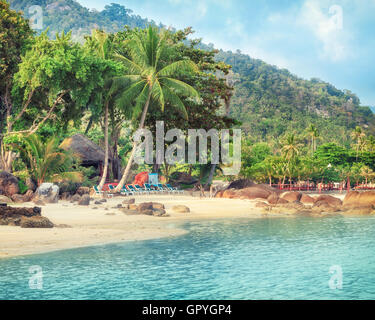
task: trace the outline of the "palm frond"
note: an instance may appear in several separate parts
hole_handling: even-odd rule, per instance
[[[115,106],[121,109],[125,109],[127,106],[132,104],[137,98],[147,84],[144,80],[141,80],[132,84],[130,87],[120,94],[119,99],[118,97],[115,101]]]
[[[197,99],[199,99],[199,94],[193,87],[188,84],[184,82],[179,80],[166,77],[162,78],[161,82],[167,86],[188,97],[193,97]]]
[[[166,86],[162,88],[165,100],[169,102],[173,108],[177,111],[183,116],[185,120],[188,120],[188,114],[186,109],[180,98],[172,91]]]
[[[162,77],[170,77],[183,74],[186,73],[194,73],[199,71],[198,67],[197,66],[193,61],[189,60],[181,60],[172,63],[165,67],[159,71],[158,70],[157,76]]]

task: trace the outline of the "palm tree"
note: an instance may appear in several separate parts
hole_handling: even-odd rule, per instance
[[[361,147],[363,144],[363,139],[364,139],[366,135],[363,131],[361,127],[357,126],[353,132],[352,131],[351,136],[356,142],[356,161],[358,161],[358,157],[359,151]]]
[[[317,127],[315,125],[311,124],[310,125],[307,131],[309,136],[311,137],[311,149],[312,155],[316,150],[317,146],[316,145],[317,138],[319,137],[319,133]]]
[[[21,157],[28,167],[30,175],[37,184],[38,186],[46,181],[50,181],[55,182],[65,180],[76,182],[82,182],[82,173],[78,172],[69,171],[74,163],[74,157],[70,154],[64,151],[60,151],[58,147],[58,138],[54,137],[50,138],[46,143],[43,143],[39,136],[35,134],[21,137],[20,142],[12,146],[20,152]]]
[[[146,32],[141,31],[135,32],[133,38],[126,43],[130,54],[130,58],[117,54],[117,58],[123,63],[127,70],[127,74],[121,77],[125,81],[131,81],[132,84],[124,91],[116,103],[119,105],[124,105],[128,106],[135,102],[134,115],[141,115],[139,124],[139,128],[143,130],[151,99],[156,103],[158,103],[164,112],[166,102],[176,109],[187,119],[188,115],[186,109],[178,94],[188,97],[199,98],[199,95],[195,89],[184,82],[177,79],[181,74],[199,71],[197,67],[191,60],[184,60],[178,61],[165,65],[161,58],[165,56],[166,44],[165,33],[159,33],[157,29],[150,26]],[[133,143],[133,148],[124,173],[115,191],[120,192],[128,177],[137,147],[137,143]]]
[[[282,148],[282,152],[283,152],[285,157],[289,162],[293,160],[299,153],[299,149],[301,146],[300,142],[299,144],[295,136],[295,134],[289,134],[287,137],[285,142]]]
[[[360,174],[364,179],[365,177],[365,184],[367,188],[368,180],[373,178],[374,176],[374,171],[369,167],[365,165],[360,168]]]
[[[111,91],[110,87],[112,83],[110,75],[108,76],[104,87],[106,94],[102,95],[100,100],[104,105],[104,144],[105,154],[104,165],[101,179],[97,189],[102,190],[106,180],[108,173],[109,160],[108,162],[109,154],[108,132],[109,128],[108,118],[109,110],[109,100]],[[108,36],[105,32],[97,30],[93,30],[91,37],[86,38],[86,45],[100,58],[107,61],[110,57],[111,53],[110,46],[111,48],[111,43]]]
[[[375,150],[375,137],[372,135],[368,136],[368,137],[366,141],[366,150],[372,152]]]

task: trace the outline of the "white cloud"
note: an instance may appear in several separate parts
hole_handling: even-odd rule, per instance
[[[352,55],[352,50],[350,49],[349,42],[351,35],[350,31],[345,26],[345,18],[344,11],[341,6],[335,5],[328,7],[327,6],[323,7],[323,2],[312,0],[306,0],[302,7],[299,15],[297,19],[297,25],[304,26],[308,28],[312,32],[316,39],[320,41],[321,45],[320,57],[324,59],[328,59],[334,62],[345,60]]]

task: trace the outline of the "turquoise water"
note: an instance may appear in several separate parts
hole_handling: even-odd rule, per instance
[[[297,218],[293,219],[261,219],[190,223],[184,226],[191,232],[181,237],[60,251],[52,253],[0,260],[0,299],[375,299],[375,218],[329,218],[321,219]],[[39,265],[43,272],[43,290],[30,290],[29,285],[29,266]],[[341,266],[343,274],[343,289],[332,290],[328,285],[331,275],[329,271],[331,266]]]

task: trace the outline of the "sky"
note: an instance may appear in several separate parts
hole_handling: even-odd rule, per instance
[[[234,51],[238,50],[251,56],[282,68],[286,68],[296,75],[305,79],[318,78],[331,83],[340,89],[347,89],[357,94],[363,105],[375,106],[375,0],[108,0],[77,0],[86,7],[102,10],[106,4],[119,3],[132,10],[134,14],[180,29],[190,26],[195,30],[194,38],[203,38],[204,43],[213,43],[216,48]]]

